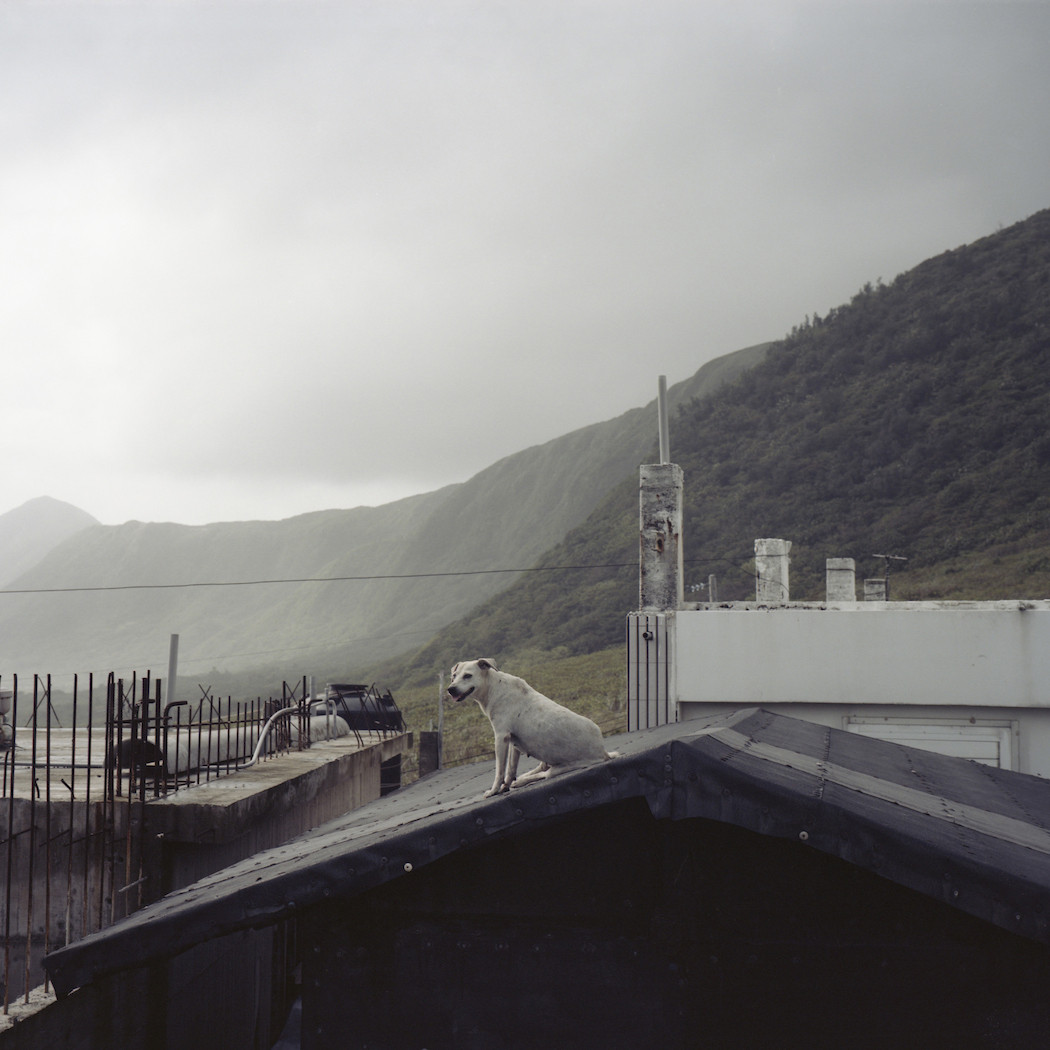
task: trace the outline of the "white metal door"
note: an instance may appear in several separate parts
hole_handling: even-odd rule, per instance
[[[849,718],[845,724],[848,731],[908,745],[1005,769],[1015,769],[1012,723],[1006,722],[971,722],[967,720],[937,720]]]

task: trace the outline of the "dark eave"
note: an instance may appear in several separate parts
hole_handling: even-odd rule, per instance
[[[826,852],[1033,940],[1050,943],[1050,782],[844,732],[754,708],[708,722],[690,721],[610,739],[621,757],[485,800],[482,796],[492,779],[490,762],[438,772],[277,848],[259,854],[171,894],[118,923],[50,954],[43,963],[60,995],[105,974],[162,961],[204,941],[240,930],[272,924],[307,907],[352,896],[459,850],[528,831],[541,822],[627,798],[644,797],[656,819],[708,818]]]

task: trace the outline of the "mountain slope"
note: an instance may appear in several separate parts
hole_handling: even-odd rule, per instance
[[[773,350],[749,381],[713,401],[692,404],[679,424],[691,437],[682,465],[692,478],[687,501],[690,556],[739,566],[753,536],[784,536],[795,541],[792,591],[800,597],[821,597],[826,556],[853,556],[866,576],[882,571],[874,554],[896,554],[909,559],[895,586],[897,596],[993,598],[1040,597],[1050,593],[1046,548],[1050,506],[1050,210],[992,236],[929,260],[885,286],[863,288],[851,303],[800,328]],[[995,579],[966,581],[982,559],[1019,557]],[[955,567],[956,581],[941,578],[936,568]]]
[[[893,579],[893,597],[990,599],[1048,597],[1050,588],[1050,210],[987,238],[928,260],[886,286],[866,287],[827,317],[809,320],[769,350],[762,362],[716,393],[683,405],[671,427],[672,458],[685,470],[685,551],[687,584],[717,576],[720,600],[753,598],[753,539],[772,535],[792,540],[791,592],[796,599],[822,599],[826,557],[855,557],[860,577],[882,574],[878,553],[907,557]],[[439,635],[401,666],[383,668],[386,676],[410,677],[468,655],[530,652],[583,653],[622,643],[624,614],[637,605],[638,496],[636,471],[541,560],[550,565],[628,565],[624,568],[530,574]]]
[[[20,576],[41,560],[50,550],[69,537],[82,530],[100,524],[94,517],[73,505],[42,495],[0,516],[0,587]]]
[[[132,522],[73,536],[7,588],[25,591],[61,588],[61,593],[0,594],[0,671],[27,674],[165,666],[169,634],[180,634],[180,665],[188,675],[263,665],[282,667],[288,677],[323,666],[344,669],[411,649],[515,579],[515,570],[528,566],[591,512],[609,489],[650,455],[657,433],[655,402],[503,459],[462,484],[379,507],[322,511],[276,522],[223,523],[201,526]],[[765,355],[763,345],[720,358],[668,392],[672,407],[727,382]],[[225,581],[238,586],[208,586]]]

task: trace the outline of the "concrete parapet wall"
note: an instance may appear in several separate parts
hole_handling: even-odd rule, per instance
[[[353,736],[316,744],[302,752],[289,752],[233,774],[143,802],[124,800],[104,814],[92,803],[93,822],[119,820],[118,833],[130,826],[137,846],[131,878],[113,879],[127,867],[124,857],[99,856],[100,870],[90,876],[89,894],[104,896],[106,909],[125,902],[124,882],[134,880],[134,906],[140,906],[260,851],[282,843],[380,797],[382,764],[403,755],[412,746],[411,734],[375,738],[361,746]],[[31,994],[32,1004],[0,1019],[0,1050],[35,1050],[44,1045],[69,1050],[158,1050],[178,1046],[248,1050],[271,1047],[283,1022],[271,1010],[284,976],[276,970],[275,930],[267,929],[219,938],[149,971],[126,971],[56,1001],[38,991]],[[83,826],[86,807],[66,802],[53,806],[51,831],[57,842],[67,834],[72,811],[75,831]],[[14,813],[16,837],[23,818],[44,824],[43,805],[16,798],[1,810]],[[65,900],[52,904],[51,948],[64,944]],[[15,894],[12,899],[12,928],[24,930],[28,905]],[[56,847],[51,866],[52,885],[67,886],[62,857]],[[41,855],[34,867],[34,885],[47,869]],[[34,886],[34,899],[44,900],[43,882]],[[43,910],[32,912],[42,937]],[[23,849],[17,855],[24,867],[30,859]],[[107,912],[101,925],[115,917]],[[81,885],[79,871],[73,892]]]
[[[148,834],[163,845],[163,869],[170,873],[162,892],[169,892],[255,853],[277,845],[379,797],[382,763],[405,752],[411,738],[402,735],[379,740],[362,749],[351,736],[316,744],[306,751],[289,753],[224,778],[177,793],[149,805],[146,813]]]

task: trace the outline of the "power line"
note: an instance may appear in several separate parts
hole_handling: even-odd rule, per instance
[[[507,573],[518,573],[637,568],[637,561],[630,562],[540,566],[525,568],[501,568],[418,573],[298,578],[262,579],[243,581],[204,581],[180,583],[77,586],[50,588],[0,589],[0,595],[61,594],[85,592],[114,592],[131,590],[213,588],[295,584],[437,578]],[[236,657],[272,655],[278,653],[330,648],[329,644],[316,644],[228,654],[217,654],[191,659],[188,663],[199,663]],[[755,575],[724,557],[713,558],[701,556],[684,560],[684,564],[725,564],[737,569],[746,575]],[[393,636],[366,636],[348,640],[353,643],[371,640],[375,637],[407,637],[420,634],[433,633],[441,628],[419,630],[399,633]],[[133,667],[138,663],[149,663],[149,659],[137,661],[121,661],[121,666]]]
[[[615,569],[636,567],[637,562],[577,565],[536,566],[527,568],[505,568],[395,574],[358,575],[348,576],[268,579],[259,579],[243,581],[200,581],[194,582],[80,586],[46,588],[0,589],[0,594],[20,595],[31,594],[56,594],[144,590],[210,588],[320,583],[420,579],[483,575],[488,574]]]
[[[191,582],[99,585],[86,585],[46,588],[0,589],[0,595],[63,594],[150,590],[164,590],[261,586],[275,585],[443,578],[498,574],[519,574],[541,572],[636,568],[636,562],[629,562],[520,567],[393,574],[356,575],[323,577],[257,579],[241,581],[195,581]],[[709,563],[714,562],[728,565],[746,575],[756,575],[725,558],[691,558],[685,560],[685,564]]]

